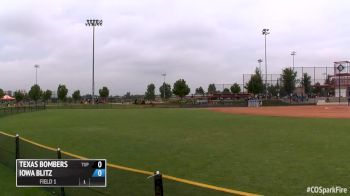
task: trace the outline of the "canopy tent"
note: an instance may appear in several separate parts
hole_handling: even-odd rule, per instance
[[[4,95],[6,96],[3,96],[0,100],[5,101],[11,101],[16,99],[8,95]]]

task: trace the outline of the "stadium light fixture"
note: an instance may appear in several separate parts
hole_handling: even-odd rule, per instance
[[[294,51],[292,51],[291,54],[293,58],[293,71],[294,69],[294,57],[296,54],[296,52]]]
[[[40,66],[36,64],[35,66],[34,64],[34,67],[36,71],[35,74],[36,72],[35,76],[36,80],[35,78],[35,83],[37,86],[37,71],[39,67],[40,69]]]
[[[267,60],[266,45],[266,37],[269,33],[270,35],[270,30],[265,28],[262,30],[262,35],[264,35],[265,41],[265,97],[267,101]]]
[[[93,28],[93,49],[92,66],[92,104],[94,104],[95,100],[95,83],[94,79],[95,81],[94,74],[94,45],[95,37],[94,39],[95,35],[95,27],[98,26],[102,26],[103,22],[103,20],[92,19],[88,19],[85,24],[87,26],[92,26]]]

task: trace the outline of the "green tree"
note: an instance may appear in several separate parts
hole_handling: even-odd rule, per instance
[[[216,91],[216,89],[215,84],[209,84],[208,89],[208,93],[211,94],[215,93]]]
[[[68,93],[68,90],[64,84],[60,84],[58,87],[57,92],[58,99],[64,102],[66,101],[66,97]]]
[[[331,75],[327,75],[327,77],[324,83],[326,85],[327,85],[329,86],[325,88],[324,96],[328,96],[332,94],[334,94],[334,80],[331,80]]]
[[[284,68],[282,72],[282,85],[285,92],[290,96],[293,92],[295,88],[296,84],[296,80],[297,72],[295,71],[291,68]]]
[[[195,94],[204,96],[205,94],[204,90],[200,85],[200,87],[195,89]]]
[[[301,83],[301,84],[304,88],[305,93],[308,95],[310,94],[312,89],[311,86],[311,76],[310,76],[306,73],[304,73],[303,76]]]
[[[322,88],[319,82],[317,82],[314,86],[312,90],[314,94],[319,95],[320,95],[320,94],[322,90]]]
[[[269,93],[272,97],[277,97],[280,91],[280,87],[278,83],[275,85],[268,85],[267,89]]]
[[[172,96],[171,85],[166,83],[162,83],[164,84],[160,86],[159,91],[161,95],[161,98],[164,98],[164,90],[163,90],[165,87],[165,99],[168,99]]]
[[[100,97],[104,99],[105,101],[109,95],[109,89],[105,86],[101,89],[99,89],[99,91]]]
[[[224,88],[223,93],[230,93],[230,90],[228,88]]]
[[[3,89],[0,88],[0,98],[2,98],[5,94],[3,90]]]
[[[190,89],[186,83],[187,82],[183,79],[180,79],[176,81],[173,86],[174,86],[173,91],[174,94],[178,96],[182,99],[185,96],[189,94],[190,90]]]
[[[257,67],[255,71],[255,72],[251,77],[247,84],[246,85],[246,89],[247,89],[249,93],[253,93],[255,95],[263,93],[264,89],[264,87],[260,70]]]
[[[52,91],[51,90],[47,90],[44,92],[43,93],[42,98],[43,96],[43,100],[46,104],[47,101],[51,99],[52,93]]]
[[[80,90],[77,90],[73,92],[72,97],[75,103],[81,99],[81,97]]]
[[[125,99],[131,99],[131,94],[132,93],[128,92],[123,96]]]
[[[154,101],[155,99],[155,85],[152,83],[147,86],[147,91],[145,93],[145,99],[150,101]]]
[[[231,92],[234,93],[240,93],[241,92],[241,88],[240,88],[239,84],[235,83],[230,87]]]
[[[42,90],[41,90],[39,85],[36,84],[32,86],[28,94],[30,99],[36,102],[34,103],[37,104],[37,101],[41,98],[42,94]]]
[[[19,90],[18,90],[14,92],[14,96],[16,100],[17,103],[22,101],[24,99],[25,95],[24,93]]]

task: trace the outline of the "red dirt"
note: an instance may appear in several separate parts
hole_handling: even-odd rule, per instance
[[[220,112],[235,114],[260,115],[265,116],[280,116],[293,117],[316,118],[350,118],[350,107],[346,106],[278,106],[276,107],[263,107],[255,108],[241,107],[219,108],[210,108],[209,110]]]

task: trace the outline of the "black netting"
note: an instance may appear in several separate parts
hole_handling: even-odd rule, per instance
[[[147,175],[118,169],[107,166],[107,187],[96,188],[74,187],[64,187],[65,195],[123,195],[135,195],[150,196],[154,195],[154,182],[153,178],[147,178]],[[179,195],[184,196],[217,196],[232,195],[230,194],[206,188],[203,188],[163,178],[163,185],[164,195],[169,196],[175,196]],[[46,149],[20,139],[19,146],[20,158],[25,159],[57,159],[57,152],[52,150]],[[0,134],[0,163],[14,170],[15,170],[15,138]],[[60,195],[61,191],[60,187],[54,188],[42,188],[52,195]],[[77,158],[63,154],[62,155],[62,159],[75,159]]]

